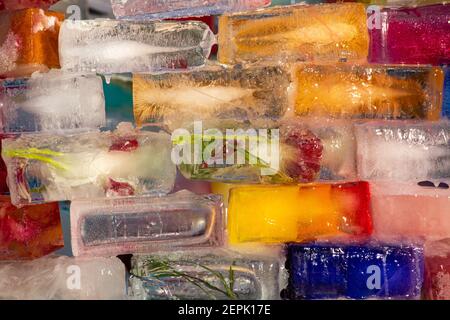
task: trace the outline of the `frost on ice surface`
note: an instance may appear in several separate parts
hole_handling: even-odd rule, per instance
[[[132,258],[131,275],[128,292],[132,299],[150,300],[183,299],[239,299],[244,300],[251,299],[255,300],[278,299],[280,273],[281,269],[279,256],[273,252],[269,255],[247,254],[219,248],[220,249],[179,251],[170,253],[166,252],[150,255],[137,255]]]
[[[356,126],[358,172],[362,179],[386,180],[415,181],[450,178],[450,122],[444,121],[423,123],[411,121],[392,121],[387,123],[379,122],[372,122]]]
[[[46,74],[34,73],[30,79],[3,80],[0,84],[0,92],[4,92],[0,99],[0,126],[4,132],[22,132],[51,131],[73,129],[96,129],[105,126],[105,102],[102,79],[94,74],[88,75],[63,73],[59,71],[53,70]]]
[[[95,257],[90,259],[50,256],[27,262],[0,262],[0,299],[37,300],[95,300],[124,299],[126,286],[125,281],[125,267],[119,259],[114,257],[108,258]]]
[[[59,49],[62,68],[71,71],[86,71],[102,73],[143,72],[160,72],[166,70],[183,70],[203,66],[208,58],[215,39],[214,35],[206,24],[199,22],[140,22],[109,20],[65,21],[61,28],[59,44]]]

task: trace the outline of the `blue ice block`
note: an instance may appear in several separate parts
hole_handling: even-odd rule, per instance
[[[443,95],[442,117],[450,118],[450,66],[449,66],[445,68],[444,67],[445,77]]]
[[[288,246],[286,267],[289,272],[289,279],[287,288],[283,292],[283,297],[287,299],[334,299],[338,298],[361,299],[373,298],[386,299],[390,298],[403,299],[414,299],[420,297],[421,288],[423,280],[423,248],[418,246],[403,246],[370,243],[359,246],[351,245],[338,245],[318,244],[308,245],[292,244]]]

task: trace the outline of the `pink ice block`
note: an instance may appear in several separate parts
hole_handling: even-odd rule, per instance
[[[417,184],[407,182],[403,183],[395,182],[390,183],[386,182],[381,182],[371,183],[372,195],[372,215],[374,227],[374,237],[384,239],[403,237],[404,238],[413,238],[429,240],[437,240],[450,238],[450,192],[448,182],[424,182]],[[431,187],[432,183],[437,187]]]
[[[370,13],[369,20],[373,22],[369,24],[370,40],[369,61],[375,63],[383,63],[428,64],[436,65],[450,63],[450,3],[418,7],[404,8],[381,8],[380,24],[377,26],[376,13]]]

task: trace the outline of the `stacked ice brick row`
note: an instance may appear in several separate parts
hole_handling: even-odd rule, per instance
[[[382,243],[366,239],[372,232],[369,185],[365,182],[322,183],[311,186],[294,184],[316,180],[355,180],[358,176],[354,160],[356,147],[351,122],[309,118],[326,115],[332,118],[363,117],[435,119],[439,106],[435,94],[439,89],[440,70],[390,67],[348,66],[349,60],[364,58],[365,17],[361,6],[337,6],[291,7],[222,17],[219,31],[219,62],[222,54],[243,55],[243,67],[210,66],[205,69],[182,74],[134,75],[135,113],[136,123],[160,122],[169,130],[188,127],[194,120],[202,120],[206,125],[227,128],[271,128],[274,122],[280,130],[281,169],[277,174],[261,175],[261,169],[271,169],[263,159],[233,144],[223,150],[224,156],[245,151],[244,160],[257,159],[248,165],[210,166],[209,161],[179,166],[182,173],[191,179],[248,183],[281,183],[287,185],[272,187],[258,186],[233,188],[228,215],[228,232],[231,246],[223,250],[191,250],[197,246],[221,246],[221,201],[212,195],[202,199],[185,195],[157,198],[139,198],[84,200],[79,198],[107,196],[131,196],[143,189],[148,193],[155,192],[153,181],[149,188],[136,188],[128,179],[134,170],[124,169],[127,162],[140,163],[140,157],[122,153],[136,150],[137,142],[129,137],[131,129],[118,131],[125,133],[96,159],[84,151],[78,156],[48,149],[48,145],[66,145],[70,139],[50,137],[48,142],[41,144],[42,137],[18,138],[4,154],[13,159],[14,193],[23,203],[71,199],[72,236],[75,255],[113,255],[123,253],[148,253],[159,249],[183,251],[134,256],[129,284],[129,295],[139,298],[215,297],[242,298],[278,298],[280,270],[277,259],[233,252],[239,242],[268,243],[302,242],[319,238],[321,243],[293,244],[287,248],[289,279],[284,298],[348,297],[353,298],[380,297],[418,297],[422,282],[422,249],[410,241]],[[155,37],[155,48],[126,38],[110,39],[111,31],[96,39],[94,29],[121,24],[130,25],[116,29],[127,31],[148,24],[158,30],[152,22],[106,22],[71,24],[76,32],[89,32],[84,46],[67,50],[68,70],[107,72],[153,72],[196,65],[196,52],[186,49],[193,57],[182,57],[161,45],[168,34]],[[285,19],[284,14],[302,17],[319,15],[340,26],[334,28],[302,19]],[[224,21],[237,19],[244,15],[244,29],[231,37]],[[346,58],[346,65],[335,66],[312,64],[290,65],[296,59],[330,63]],[[325,265],[312,264],[299,270],[310,253]],[[294,105],[286,90],[291,83],[294,88]],[[327,274],[321,268],[333,268],[340,277]],[[145,19],[153,17],[151,11],[147,14],[142,6],[139,11]],[[284,61],[282,65],[269,65],[263,60]],[[107,37],[102,50],[93,45]],[[320,88],[328,89],[332,93],[322,98]],[[377,267],[384,270],[383,278],[377,280]],[[259,53],[254,66],[244,65]],[[142,154],[154,153],[162,147],[157,145],[154,150],[143,150]],[[330,30],[344,30],[338,36],[327,34]],[[123,69],[123,58],[135,62]],[[31,168],[29,176],[21,172],[23,166]],[[73,177],[88,184],[72,184]],[[348,14],[339,21],[339,9]],[[361,276],[367,268],[375,275]],[[323,294],[323,283],[332,296]],[[113,171],[117,176],[107,177]]]

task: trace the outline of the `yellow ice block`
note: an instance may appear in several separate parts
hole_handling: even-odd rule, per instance
[[[335,237],[346,234],[359,235],[371,233],[371,223],[369,202],[370,196],[367,182],[355,182],[357,183],[333,184],[312,184],[297,186],[258,186],[238,187],[231,189],[228,212],[228,224],[229,240],[231,244],[250,242],[273,243],[298,242],[325,236]]]
[[[264,60],[278,61],[284,59],[291,61],[331,61],[335,62],[340,60],[365,61],[368,55],[369,39],[366,21],[365,5],[356,3],[341,3],[337,4],[303,5],[284,6],[264,9],[253,12],[247,12],[221,16],[219,20],[219,62],[227,64],[231,64]]]

